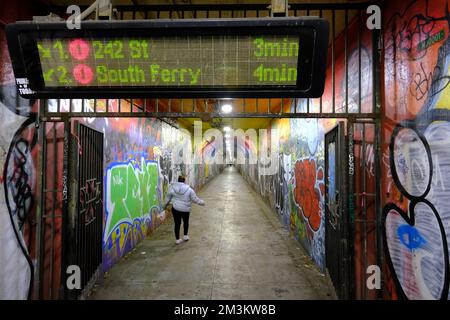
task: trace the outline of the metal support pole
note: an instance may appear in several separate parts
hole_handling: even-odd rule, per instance
[[[348,179],[345,184],[347,189],[348,199],[346,210],[345,229],[346,227],[346,237],[348,240],[348,271],[344,281],[348,283],[347,291],[348,298],[354,298],[354,288],[355,282],[354,261],[353,257],[354,253],[354,216],[355,206],[354,183],[355,166],[354,155],[354,119],[348,119],[347,124],[347,151],[346,167],[346,178]]]
[[[373,98],[372,96],[373,101],[372,112],[376,114],[375,127],[374,147],[375,159],[375,181],[380,181],[381,173],[381,164],[382,158],[381,143],[381,121],[380,117],[381,101],[381,59],[382,41],[381,30],[373,30],[372,35],[372,44],[373,56],[372,60]],[[375,190],[376,197],[375,201],[376,207],[376,233],[377,243],[376,247],[377,259],[377,263],[380,268],[381,274],[384,274],[383,268],[384,266],[384,258],[383,251],[384,253],[382,230],[382,217],[381,188],[381,183],[376,183]],[[377,299],[383,299],[384,281],[384,276],[381,279],[381,289],[377,291]]]
[[[45,197],[44,199],[45,178],[44,171],[45,163],[44,165],[45,157],[45,122],[41,122],[41,109],[47,107],[47,100],[40,99],[39,102],[38,115],[36,124],[36,128],[38,133],[38,143],[39,149],[37,165],[37,186],[38,193],[36,196],[36,224],[37,222],[36,231],[36,262],[34,278],[35,280],[33,286],[34,298],[39,299],[42,297],[41,290],[41,272],[43,261],[43,256],[44,248],[42,240],[43,238],[43,225],[44,205]]]
[[[62,241],[61,250],[61,272],[60,297],[66,297],[66,270],[68,266],[69,256],[68,254],[70,251],[67,246],[71,243],[68,243],[69,226],[68,222],[69,202],[69,192],[70,188],[69,183],[70,183],[69,176],[69,164],[70,148],[71,126],[71,120],[67,117],[63,121],[64,127],[63,154],[63,165],[62,206],[62,232],[61,243]]]

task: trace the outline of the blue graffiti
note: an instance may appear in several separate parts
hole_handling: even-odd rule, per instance
[[[402,244],[406,246],[408,249],[413,250],[422,247],[426,242],[425,238],[421,235],[419,231],[415,227],[405,224],[407,225],[402,225],[398,227],[397,232],[397,234]]]

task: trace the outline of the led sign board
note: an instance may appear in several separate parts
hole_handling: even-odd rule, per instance
[[[97,97],[101,98],[140,97],[268,97],[272,96],[317,97],[323,93],[328,35],[328,25],[325,20],[312,18],[273,18],[269,19],[194,20],[98,21],[83,22],[79,30],[68,30],[65,23],[44,23],[20,22],[7,26],[8,46],[19,91],[23,97],[66,98],[78,98]]]

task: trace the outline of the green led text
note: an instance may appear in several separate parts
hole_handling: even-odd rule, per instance
[[[256,49],[254,53],[256,57],[294,57],[298,56],[299,46],[298,42],[289,42],[287,38],[284,38],[282,42],[273,42],[265,41],[264,38],[257,38],[252,42],[256,45]]]

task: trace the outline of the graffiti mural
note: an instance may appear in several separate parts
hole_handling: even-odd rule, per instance
[[[186,176],[186,182],[197,190],[210,179],[221,172],[221,167],[213,164],[208,165],[201,161],[203,153],[202,151],[211,150],[212,144],[205,141],[195,148],[192,147],[192,139],[189,131],[181,130],[158,119],[139,119],[135,118],[107,119],[100,118],[91,120],[90,125],[105,133],[104,149],[105,153],[105,174],[104,178],[105,192],[105,202],[103,245],[103,270],[107,270],[145,238],[168,218],[162,207],[170,183],[175,182],[180,174]],[[191,153],[194,159],[188,163],[183,160],[186,153]],[[122,101],[122,107],[126,107],[126,103]],[[117,104],[114,99],[109,102]],[[92,102],[86,101],[86,105]]]
[[[105,196],[103,246],[103,270],[107,270],[134,247],[139,242],[146,238],[152,230],[162,223],[164,219],[155,219],[161,210],[160,205],[163,198],[163,190],[160,175],[161,167],[157,165],[161,162],[159,150],[161,146],[161,122],[155,119],[114,119],[100,118],[96,119],[83,119],[97,130],[104,132],[105,167],[104,184]],[[117,100],[109,100],[111,110],[118,106]],[[88,105],[94,101],[86,100],[84,105]],[[126,108],[126,101],[121,101],[122,107]]]
[[[35,182],[35,160],[36,133],[34,129],[35,115],[22,116],[14,112],[0,101],[0,119],[2,123],[2,128],[0,136],[0,165],[2,169],[0,197],[0,235],[2,245],[0,249],[0,277],[2,285],[0,287],[0,299],[25,299],[31,297],[34,266],[30,251],[32,238],[31,233],[34,227],[32,223],[34,206]]]
[[[291,230],[294,236],[304,247],[318,266],[324,269],[324,230],[323,226],[324,174],[323,168],[324,158],[324,131],[328,124],[317,119],[282,119],[273,121],[270,128],[279,130],[280,140],[277,160],[277,169],[275,174],[269,175],[265,174],[265,167],[259,164],[254,165],[248,164],[240,166],[241,173],[244,177],[278,213],[285,226]],[[299,113],[306,111],[306,100],[298,100],[287,107],[293,112],[295,107]],[[250,152],[258,154],[257,148],[246,148],[243,152],[248,160]]]
[[[289,197],[290,228],[298,240],[310,254],[313,261],[324,271],[325,265],[324,226],[323,216],[324,200],[324,173],[323,169],[324,159],[324,134],[327,130],[328,124],[322,120],[316,119],[291,119],[286,123],[279,123],[283,130],[287,130],[282,141],[282,151],[290,161],[284,161],[283,166],[288,173]],[[301,100],[296,104],[291,104],[291,110],[297,109],[297,112],[306,112],[307,106],[306,100]],[[315,108],[315,102],[311,101],[310,108]]]
[[[427,199],[433,181],[433,165],[431,148],[425,136],[413,129],[399,126],[394,131],[390,148],[391,167],[393,178],[397,187],[400,191],[410,202],[406,211],[391,202],[384,208],[384,216],[385,244],[388,250],[389,263],[394,273],[401,296],[410,299],[446,299],[448,294],[448,274],[449,270],[448,249],[444,226],[440,216],[434,204]]]
[[[316,167],[316,163],[314,160],[306,159],[297,161],[295,165],[295,176],[294,199],[296,205],[300,208],[302,215],[311,231],[317,232],[321,224],[322,215],[321,202],[324,196],[324,175],[322,167]]]
[[[106,212],[107,218],[104,233],[105,250],[104,254],[109,261],[115,257],[121,257],[123,253],[132,249],[138,241],[144,239],[151,227],[153,218],[160,210],[160,200],[158,194],[158,174],[157,163],[153,161],[146,161],[141,157],[141,162],[138,166],[130,162],[126,163],[116,163],[112,164],[107,168],[106,173],[105,191],[106,195]]]
[[[448,206],[450,167],[450,93],[449,82],[450,41],[449,36],[450,13],[447,1],[416,0],[405,3],[395,2],[390,9],[390,17],[387,21],[388,27],[384,35],[386,49],[385,62],[388,66],[386,78],[386,116],[384,129],[389,140],[384,142],[385,157],[384,168],[386,180],[383,184],[385,191],[385,205],[383,213],[385,247],[390,273],[386,280],[395,284],[390,293],[392,297],[411,299],[449,299],[449,272],[450,210]]]
[[[324,143],[325,133],[334,127],[337,123],[337,119],[326,119],[292,118],[273,120],[269,128],[279,129],[280,135],[278,169],[278,174],[273,176],[262,176],[258,166],[246,165],[241,166],[240,170],[245,179],[280,213],[281,219],[309,254],[314,262],[325,272],[325,236],[324,209],[325,203],[324,176],[325,156]],[[334,82],[331,58],[328,66],[324,93],[321,99],[296,99],[286,106],[286,112],[296,113],[319,112],[333,112],[333,100],[335,104],[335,112],[355,112],[360,110],[368,113],[372,111],[372,44],[372,34],[368,32],[357,32],[357,17],[350,22],[347,42],[342,32],[335,40]],[[366,170],[370,173],[374,173],[374,166],[373,145],[366,144]],[[348,79],[345,74],[346,64],[348,68]],[[344,53],[346,41],[348,54]],[[344,61],[347,55],[349,61]],[[361,87],[359,80],[361,74]]]
[[[37,132],[34,125],[36,117],[34,101],[26,100],[19,96],[14,82],[14,78],[6,45],[3,29],[0,33],[0,121],[2,125],[0,132],[0,167],[2,171],[0,179],[0,299],[31,299],[34,268],[34,254],[32,250],[35,234],[35,207]],[[24,7],[24,15],[28,14],[28,9]],[[2,19],[7,17],[1,12]]]

